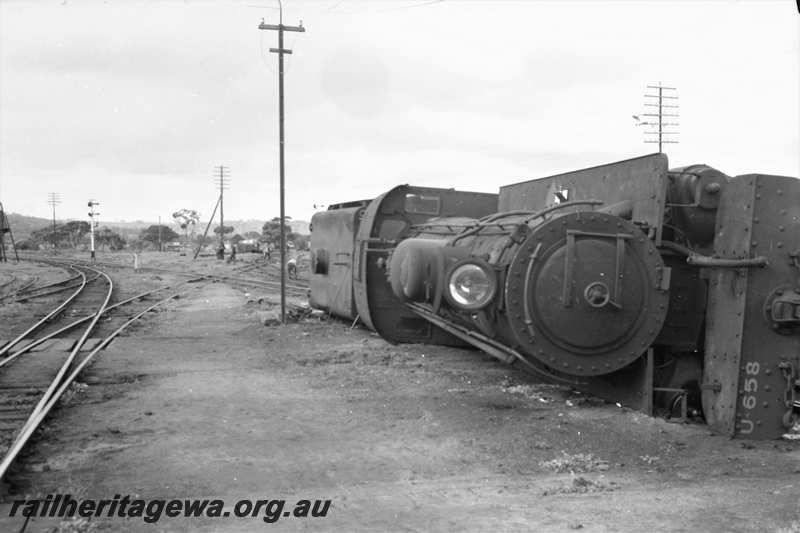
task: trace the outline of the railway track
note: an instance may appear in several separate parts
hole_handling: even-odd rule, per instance
[[[253,273],[260,273],[272,279],[280,281],[280,268],[278,264],[274,263],[264,263],[255,261],[234,270],[236,274]],[[309,287],[309,283],[307,279],[295,278],[287,278],[287,285],[295,287],[307,288]]]
[[[0,280],[0,290],[3,290],[10,285],[11,285],[17,281],[17,276],[13,274],[7,274],[3,276],[8,279],[5,279]]]
[[[191,278],[200,277],[211,280],[223,281],[242,286],[251,286],[274,290],[280,288],[280,271],[278,265],[262,264],[251,268],[249,264],[247,270],[235,269],[233,274],[251,273],[259,270],[269,279],[260,279],[238,275],[214,274],[193,270],[182,270],[154,267],[140,266],[137,271],[171,274]],[[304,280],[288,280],[286,285],[287,291],[297,296],[307,296],[309,288],[308,282]],[[133,269],[132,265],[113,262],[95,262],[96,265],[110,268]],[[76,264],[88,264],[81,262],[76,262]]]
[[[235,285],[259,287],[274,290],[280,288],[280,281],[275,281],[247,278],[238,276],[218,275],[205,275],[210,279],[214,279],[227,282]],[[308,286],[299,285],[287,283],[286,286],[287,292],[290,292],[297,296],[306,296],[309,290]]]
[[[78,261],[67,261],[32,257],[27,260],[58,267],[66,271],[62,279],[39,285],[34,277],[0,299],[0,304],[14,303],[30,306],[31,325],[16,325],[16,331],[3,331],[14,338],[6,342],[0,341],[0,481],[4,478],[12,464],[41,424],[92,359],[118,335],[142,316],[178,296],[177,287],[193,281],[218,281],[241,287],[256,287],[273,291],[279,287],[279,281],[240,276],[241,274],[279,276],[279,269],[270,265],[249,265],[233,272],[240,275],[223,275],[150,267],[139,268],[145,271],[166,273],[186,277],[185,281],[148,290],[111,304],[115,289],[112,278],[105,270],[112,268],[132,268],[128,265],[99,263],[92,265]],[[307,296],[307,285],[294,282],[287,284],[287,290],[297,295]],[[290,303],[289,308],[305,309]]]
[[[31,282],[18,289],[0,298],[0,301],[9,303],[16,302],[23,302],[35,298],[39,298],[66,291],[76,287],[82,283],[80,273],[74,276],[42,285],[36,286]],[[92,281],[100,276],[94,273],[88,281]]]
[[[91,266],[37,259],[37,261],[61,267],[74,273],[74,282],[61,292],[67,292],[67,296],[51,303],[51,309],[0,347],[0,480],[4,477],[14,460],[58,401],[92,359],[118,335],[145,314],[177,297],[177,287],[193,280],[160,287],[137,294],[114,304],[110,303],[115,289],[112,278],[104,271]],[[54,293],[46,295],[52,300]]]
[[[22,276],[27,276],[24,274],[18,275],[12,274],[9,280],[5,281],[0,287],[1,292],[9,291],[4,294],[0,293],[0,301],[19,293],[27,290],[31,287],[38,281],[38,277],[34,276],[28,276],[24,281]],[[19,282],[20,286],[16,288],[12,287]]]

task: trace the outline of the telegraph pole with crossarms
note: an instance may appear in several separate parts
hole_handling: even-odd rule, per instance
[[[301,23],[297,26],[287,26],[282,24],[282,6],[279,0],[279,25],[267,24],[262,21],[257,28],[261,30],[273,30],[278,31],[278,48],[270,48],[270,53],[277,53],[279,69],[278,75],[279,85],[279,156],[280,178],[280,245],[281,277],[281,323],[286,324],[286,246],[285,223],[284,177],[285,173],[284,150],[284,54],[291,54],[292,50],[283,48],[283,31],[300,32],[306,32]]]

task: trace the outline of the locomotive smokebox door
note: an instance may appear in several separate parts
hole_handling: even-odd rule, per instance
[[[519,249],[510,266],[505,296],[509,317],[515,336],[526,352],[545,365],[572,375],[593,376],[608,374],[627,366],[643,354],[661,330],[667,312],[669,275],[652,242],[633,223],[615,216],[598,212],[577,212],[557,218],[536,227]]]

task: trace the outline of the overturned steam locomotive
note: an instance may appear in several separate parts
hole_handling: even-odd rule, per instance
[[[702,412],[711,428],[725,435],[775,439],[800,421],[800,179],[756,174],[730,177],[704,164],[669,170],[665,154],[653,155],[501,187],[498,195],[402,185],[372,200],[335,205],[313,217],[311,304],[348,319],[357,317],[389,341],[471,345],[543,377],[651,413],[656,405],[685,415],[690,408]]]

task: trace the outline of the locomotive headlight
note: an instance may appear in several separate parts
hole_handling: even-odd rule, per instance
[[[489,265],[471,259],[465,262],[457,263],[450,271],[447,280],[445,295],[449,303],[458,308],[466,310],[475,310],[485,307],[494,298],[497,288],[497,281],[496,276]]]

